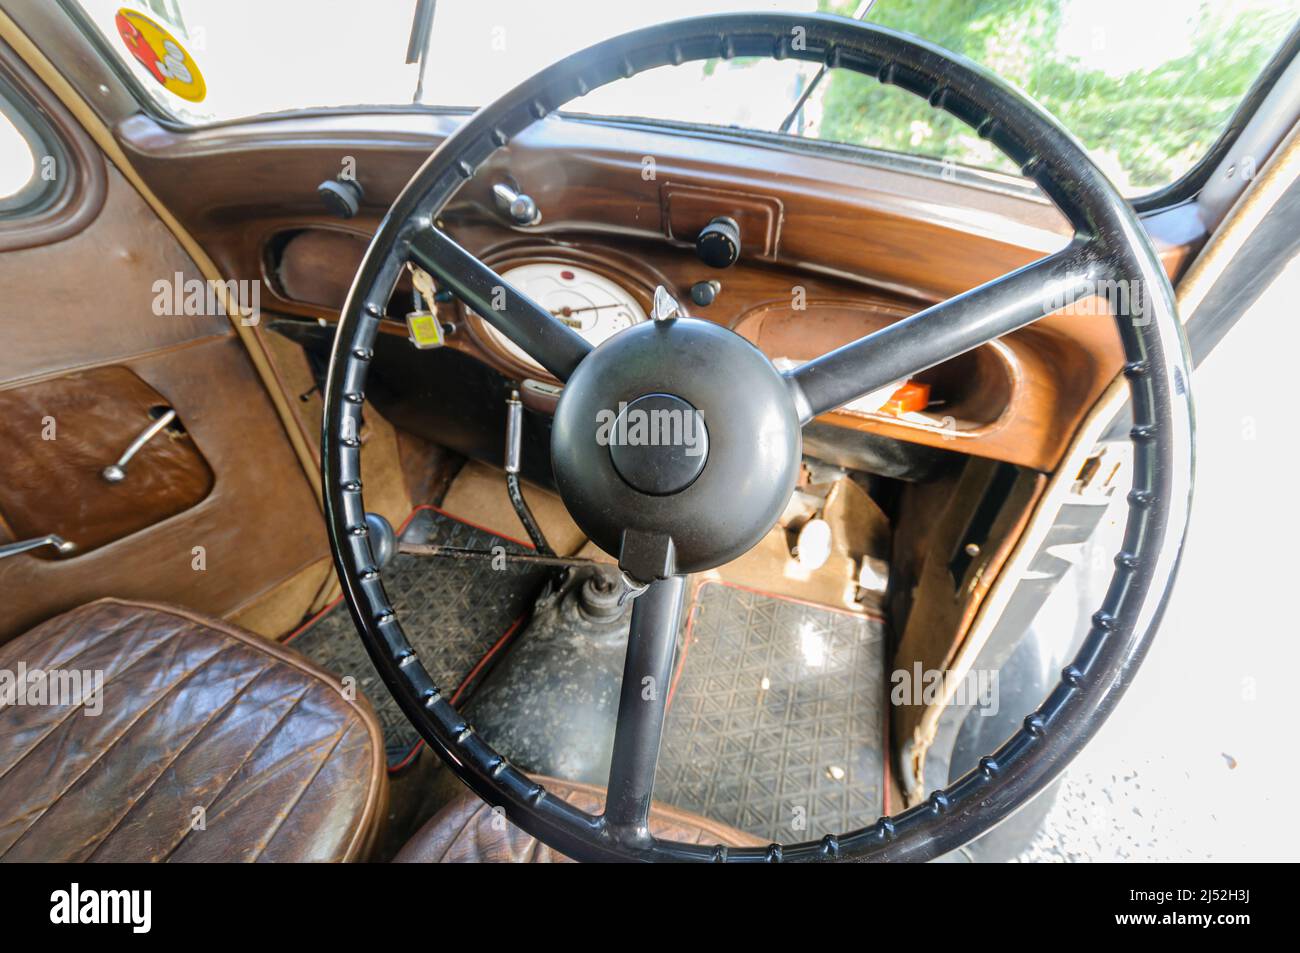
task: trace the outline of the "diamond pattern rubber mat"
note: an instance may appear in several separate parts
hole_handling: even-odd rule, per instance
[[[505,635],[531,607],[546,578],[549,570],[508,564],[502,569],[493,569],[489,560],[461,560],[398,553],[383,573],[383,585],[408,638],[440,690],[454,693],[493,645]],[[362,644],[346,607],[338,603],[285,642],[334,674],[356,677],[358,689],[372,702],[382,725],[390,771],[404,764],[418,747],[421,739],[385,687]],[[402,533],[403,541],[484,550],[500,545],[513,552],[528,552],[528,547],[430,508],[419,508]]]
[[[669,709],[654,793],[657,800],[715,819],[774,842],[796,842],[853,830],[874,822],[882,812],[886,704],[883,622],[866,616],[824,608],[715,582],[700,585],[689,618],[684,654]]]

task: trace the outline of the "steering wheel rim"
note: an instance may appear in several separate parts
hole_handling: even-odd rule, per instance
[[[995,826],[1051,783],[1102,724],[1129,684],[1156,632],[1180,558],[1192,485],[1193,425],[1186,346],[1169,282],[1136,215],[1072,137],[1035,104],[978,65],[909,35],[827,14],[724,14],[676,21],[608,39],[553,65],[477,112],[429,157],[385,216],[364,258],[340,318],[327,380],[322,438],[322,466],[328,533],[345,600],[379,674],[425,740],[467,785],[531,835],[578,860],[802,861],[807,860],[927,860],[954,849]],[[795,845],[737,848],[658,841],[645,830],[661,725],[634,724],[627,736],[619,787],[612,776],[605,815],[592,816],[555,797],[493,750],[443,697],[408,644],[373,564],[366,539],[358,433],[374,336],[404,262],[413,259],[565,381],[589,358],[587,344],[558,322],[536,320],[522,294],[495,313],[488,294],[505,283],[433,226],[439,210],[488,157],[538,119],[598,86],[658,66],[733,55],[797,58],[855,70],[908,90],[969,124],[1020,165],[1075,226],[1075,240],[1064,250],[863,339],[783,376],[799,424],[861,393],[931,365],[1053,312],[1107,280],[1135,281],[1145,307],[1135,314],[1117,316],[1133,413],[1134,477],[1123,544],[1107,594],[1075,659],[1063,671],[1060,682],[1017,732],[973,770],[916,807],[857,831]],[[627,672],[662,672],[671,662],[669,618],[682,599],[683,583],[671,561],[634,607],[623,699],[632,694]]]

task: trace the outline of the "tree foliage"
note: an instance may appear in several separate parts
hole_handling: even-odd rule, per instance
[[[1106,31],[1126,29],[1122,22],[1099,25],[1087,56],[1065,53],[1058,43],[1064,0],[880,0],[869,16],[870,21],[912,33],[983,64],[1029,93],[1086,145],[1102,167],[1127,191],[1140,191],[1173,182],[1206,152],[1290,27],[1295,14],[1280,7],[1228,10],[1224,4],[1168,4],[1169,16],[1193,16],[1192,45],[1180,55],[1121,73],[1107,60]],[[968,127],[908,93],[843,69],[828,74],[820,100],[821,118],[812,134],[824,138],[1014,172],[1008,163]],[[824,10],[850,16],[856,0],[818,0]]]

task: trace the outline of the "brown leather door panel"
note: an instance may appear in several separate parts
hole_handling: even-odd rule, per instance
[[[158,314],[159,281],[171,288],[204,276],[167,226],[115,165],[103,164],[103,194],[86,210],[72,210],[79,230],[47,230],[0,254],[0,536],[27,539],[56,533],[78,545],[76,551],[60,557],[47,550],[0,558],[0,644],[58,613],[105,596],[176,603],[205,614],[229,617],[267,605],[276,607],[275,619],[252,627],[276,636],[309,608],[325,578],[328,550],[319,503],[269,394],[228,317],[221,313]],[[13,74],[66,140],[79,146],[65,151],[81,161],[103,162],[101,153],[59,101],[26,71]],[[111,486],[98,475],[148,426],[150,408],[173,407],[184,430],[157,434],[130,462],[125,481]],[[46,417],[54,419],[55,440],[44,440]],[[13,55],[0,43],[0,64]]]
[[[107,482],[102,473],[171,403],[129,370],[115,365],[71,374],[0,392],[0,443],[9,449],[0,463],[0,516],[14,539],[28,539],[54,533],[77,546],[70,556],[83,554],[187,510],[202,501],[214,486],[214,473],[179,419],[145,443],[132,459],[121,482]],[[60,558],[52,547],[32,552],[36,558]]]
[[[173,602],[210,615],[230,617],[295,575],[329,557],[320,510],[272,406],[240,342],[232,337],[202,340],[187,347],[161,350],[123,363],[148,386],[169,399],[214,473],[213,488],[197,505],[90,552],[53,560],[36,558],[31,553],[0,560],[0,593],[4,593],[4,612],[0,614],[0,644],[61,611],[107,596]],[[25,439],[40,439],[39,431]]]

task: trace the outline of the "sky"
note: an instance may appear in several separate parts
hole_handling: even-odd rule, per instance
[[[0,111],[0,199],[12,195],[24,186],[31,178],[35,171],[35,161],[31,150],[24,139],[5,114]]]

